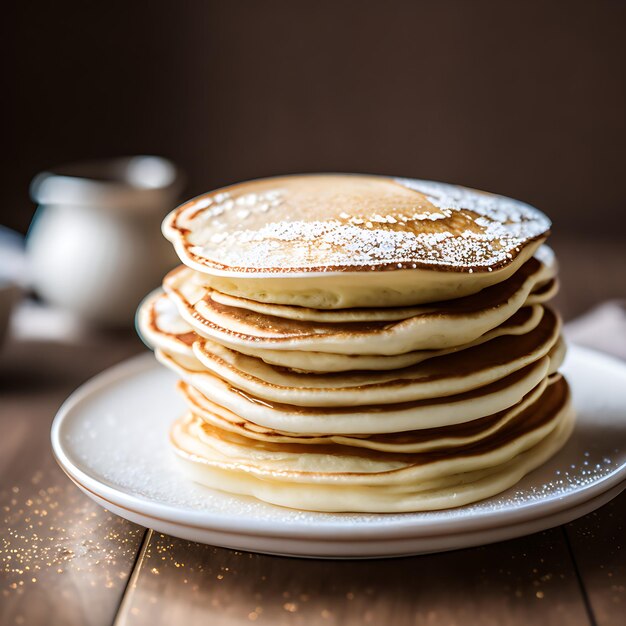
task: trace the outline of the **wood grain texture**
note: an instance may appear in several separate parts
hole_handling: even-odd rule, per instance
[[[0,624],[61,624],[65,626],[98,626],[112,623],[135,560],[145,530],[104,510],[82,495],[58,467],[52,456],[49,440],[50,425],[56,410],[73,388],[103,368],[139,349],[138,343],[129,337],[117,336],[86,342],[80,346],[27,342],[6,346],[0,359],[0,390],[1,396],[0,435]]]
[[[626,622],[626,491],[602,508],[570,524],[565,527],[578,571],[598,626],[623,626]]]
[[[394,626],[467,624],[580,625],[589,623],[583,600],[562,533],[558,529],[516,540],[468,550],[409,558],[359,561],[308,560],[252,554],[205,546],[155,533],[150,534],[116,622],[116,626],[138,626],[158,624],[173,624],[225,626],[254,623],[275,626],[308,625],[390,624]]]

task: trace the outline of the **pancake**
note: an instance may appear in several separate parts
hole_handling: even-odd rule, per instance
[[[553,278],[531,292],[528,297],[525,304],[529,306],[530,305],[547,302],[556,296],[559,290],[560,285],[558,279]]]
[[[296,371],[316,373],[326,373],[356,370],[369,370],[382,371],[408,367],[422,362],[428,359],[466,349],[504,335],[520,335],[531,331],[537,326],[542,318],[544,310],[540,305],[525,306],[500,325],[472,341],[462,345],[439,350],[418,350],[396,355],[355,355],[292,350],[275,350],[236,345],[222,338],[220,344],[247,355],[257,357],[269,364],[289,368]]]
[[[205,297],[209,298],[219,304],[253,311],[264,315],[295,320],[334,323],[372,321],[396,321],[422,314],[429,309],[422,307],[377,307],[325,310],[306,307],[275,304],[260,302],[226,294],[209,288]],[[558,282],[552,278],[545,283],[538,285],[528,297],[527,304],[544,302],[554,297],[558,288]],[[536,252],[534,256],[542,263],[550,267],[552,276],[556,273],[557,264],[554,252],[547,246],[543,244]],[[195,275],[191,281],[202,283],[202,278]],[[436,310],[436,305],[430,308]]]
[[[463,345],[475,340],[502,323],[522,307],[530,294],[538,285],[543,285],[553,277],[553,268],[532,258],[507,280],[473,295],[424,307],[422,313],[396,322],[379,322],[327,323],[293,320],[266,315],[243,309],[221,305],[206,295],[206,289],[193,283],[191,271],[185,268],[172,271],[164,280],[164,289],[177,306],[180,314],[200,335],[236,349],[243,348],[310,351],[352,355],[357,354],[396,355],[416,350],[440,349]]]
[[[560,450],[572,432],[574,422],[572,410],[567,408],[556,428],[542,441],[534,447],[518,455],[508,462],[487,470],[465,473],[449,478],[447,486],[421,491],[402,490],[388,486],[375,488],[369,486],[334,489],[324,485],[311,484],[300,486],[295,483],[275,483],[261,479],[241,471],[235,472],[207,465],[200,456],[188,453],[182,448],[175,448],[182,471],[192,480],[208,487],[230,493],[254,497],[275,505],[296,509],[326,512],[387,513],[430,511],[463,506],[495,495],[513,486],[533,470],[543,464]]]
[[[556,373],[563,363],[567,352],[567,345],[561,334],[555,344],[551,349],[548,355],[550,358],[550,366],[548,372],[550,374]]]
[[[546,387],[540,399],[522,411],[518,419],[509,421],[491,437],[466,446],[451,455],[442,450],[423,453],[389,453],[339,445],[311,445],[262,442],[220,429],[191,414],[187,415],[174,426],[172,434],[183,442],[188,432],[197,444],[187,442],[184,446],[195,454],[204,446],[213,449],[201,455],[209,460],[213,455],[218,463],[247,468],[251,472],[270,480],[287,481],[297,479],[304,483],[328,484],[332,483],[404,485],[409,481],[425,484],[434,479],[493,466],[510,459],[522,450],[518,443],[531,435],[532,445],[538,442],[537,433],[546,426],[555,428],[556,418],[568,399],[568,389],[565,379],[561,378],[557,383]],[[503,453],[512,443],[515,449],[513,454]]]
[[[428,312],[436,311],[437,307],[401,307],[365,308],[326,310],[284,305],[280,305],[256,302],[207,289],[205,297],[220,305],[230,308],[237,308],[258,313],[264,316],[276,317],[299,321],[307,321],[329,323],[342,323],[388,321],[404,320]],[[558,291],[559,285],[557,280],[553,278],[542,285],[533,289],[526,299],[525,305],[542,303],[552,299]],[[198,310],[202,310],[203,306],[200,302]]]
[[[558,318],[550,309],[546,309],[540,324],[532,331],[523,335],[513,335],[500,337],[483,344],[447,355],[433,358],[412,367],[381,372],[352,372],[327,375],[291,372],[268,364],[259,359],[243,355],[211,341],[196,342],[193,347],[194,354],[207,370],[239,389],[267,401],[314,407],[351,406],[405,402],[453,395],[480,387],[500,379],[544,357],[555,344],[559,336],[560,324]]]
[[[256,301],[324,309],[413,305],[465,296],[507,279],[525,263],[549,234],[550,220],[537,209],[513,199],[452,185],[424,181],[364,175],[329,174],[269,178],[237,184],[194,198],[171,213],[164,222],[163,231],[185,264],[203,274],[206,285],[219,292]]]
[[[301,353],[297,351],[271,351],[259,349],[241,353],[257,357],[269,364],[285,367],[298,372],[311,371],[311,367],[317,367],[320,373],[355,370],[377,370],[382,371],[408,367],[432,358],[448,354],[476,346],[490,340],[501,336],[526,334],[535,329],[542,319],[545,309],[541,306],[535,305],[531,307],[524,307],[501,325],[472,342],[463,346],[436,351],[416,351],[402,355],[393,356],[357,355],[338,355],[319,353]],[[159,348],[167,353],[194,358],[193,343],[197,341],[206,341],[195,333],[190,325],[179,316],[177,308],[164,293],[158,292],[146,298],[138,311],[138,329],[145,343],[153,348]]]
[[[215,403],[257,424],[277,430],[307,434],[323,433],[328,434],[374,434],[400,432],[445,426],[467,422],[493,414],[511,407],[516,404],[548,375],[550,367],[550,356],[545,357],[499,380],[474,390],[446,397],[400,403],[347,407],[305,407],[264,400],[234,387],[222,379],[205,370],[199,370],[186,364],[178,357],[156,350],[157,359],[178,374],[182,380],[191,385]]]
[[[567,385],[550,385],[543,399],[526,409],[525,419],[504,426],[496,436],[449,455],[445,451],[408,455],[392,455],[340,446],[328,446],[322,450],[309,451],[310,446],[252,442],[233,434],[206,427],[206,423],[192,414],[175,423],[169,436],[184,470],[194,480],[213,488],[246,495],[286,507],[322,511],[393,512],[441,509],[467,504],[498,493],[518,482],[520,478],[545,461],[561,447],[571,432],[573,421]]]
[[[265,442],[278,443],[319,444],[337,444],[395,453],[409,453],[422,452],[466,446],[492,435],[510,421],[516,418],[542,395],[548,384],[555,384],[561,377],[558,373],[542,381],[511,408],[489,416],[458,425],[413,431],[366,436],[362,435],[334,435],[290,433],[267,428],[254,423],[212,402],[193,387],[180,380],[178,386],[188,405],[190,412],[216,428],[232,432],[241,436]]]
[[[145,298],[138,309],[137,318],[137,327],[143,341],[153,349],[157,347],[179,356],[194,357],[192,346],[198,336],[190,325],[183,320],[175,306],[162,291],[157,290]]]

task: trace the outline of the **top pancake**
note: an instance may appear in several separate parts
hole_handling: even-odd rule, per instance
[[[331,309],[361,306],[402,306],[458,297],[473,293],[507,278],[532,254],[547,235],[551,224],[541,212],[523,203],[508,198],[441,183],[363,175],[327,174],[279,177],[246,182],[212,192],[185,203],[166,218],[163,229],[185,264],[203,273],[208,284],[217,291],[258,301]]]

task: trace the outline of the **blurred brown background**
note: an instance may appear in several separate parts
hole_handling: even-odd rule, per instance
[[[153,2],[14,2],[2,24],[5,115],[0,222],[24,232],[34,211],[26,190],[33,174],[49,166],[83,158],[140,153],[162,154],[176,160],[190,175],[187,196],[238,180],[279,173],[310,171],[355,171],[397,174],[456,182],[519,197],[539,206],[555,219],[557,230],[585,238],[593,234],[614,240],[626,225],[625,195],[623,189],[626,137],[626,3],[613,0],[555,2],[443,1],[211,1]]]

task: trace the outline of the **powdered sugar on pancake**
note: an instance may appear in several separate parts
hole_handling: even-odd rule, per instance
[[[196,262],[210,268],[230,270],[250,274],[265,272],[280,274],[298,272],[387,270],[425,268],[464,272],[491,271],[509,264],[527,243],[547,235],[551,222],[541,212],[522,202],[457,186],[427,181],[356,175],[310,175],[282,177],[244,183],[192,200],[170,216],[166,229]]]

